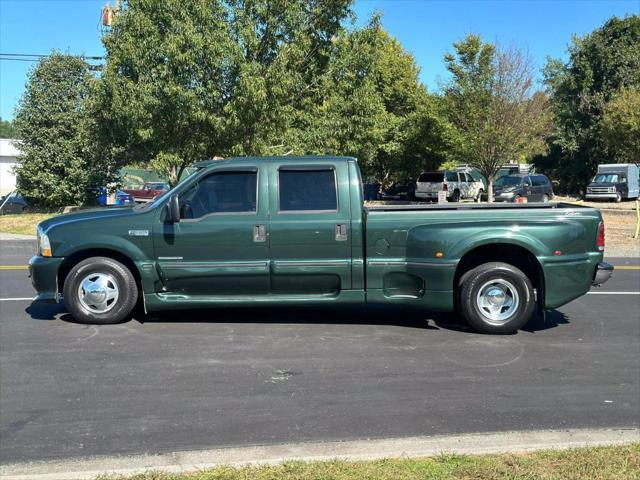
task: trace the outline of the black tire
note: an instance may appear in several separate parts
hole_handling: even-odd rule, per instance
[[[520,270],[514,266],[503,262],[490,262],[481,265],[465,273],[460,280],[457,292],[459,310],[462,315],[474,329],[482,333],[493,334],[508,334],[515,333],[531,319],[536,305],[533,286],[529,278]],[[517,294],[517,302],[513,310],[504,320],[496,320],[491,318],[489,312],[484,310],[477,304],[481,291],[491,288],[493,280],[498,285],[507,285],[509,293],[512,287]],[[514,298],[513,292],[510,297]]]
[[[458,190],[454,190],[454,191],[451,196],[449,201],[452,202],[459,202],[460,198],[460,193]]]
[[[484,189],[481,188],[478,193],[475,199],[473,199],[477,202],[478,202],[482,201],[482,197],[485,193]]]
[[[91,257],[80,262],[71,269],[64,282],[63,292],[65,304],[69,312],[77,322],[92,324],[111,324],[120,323],[129,319],[138,299],[138,290],[135,279],[129,269],[116,260],[105,257]],[[82,282],[94,275],[98,278],[108,279],[108,285],[112,291],[114,287],[118,293],[118,297],[112,300],[113,304],[106,305],[107,310],[103,312],[98,311],[95,306],[85,305],[88,301],[80,299],[81,293],[86,291],[80,289]]]

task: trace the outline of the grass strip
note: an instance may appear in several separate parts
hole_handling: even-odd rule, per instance
[[[39,223],[57,214],[51,213],[26,213],[22,214],[18,214],[0,215],[0,232],[7,233],[29,235],[36,235],[36,228]]]
[[[371,461],[349,461],[289,462],[272,466],[221,467],[187,474],[169,474],[161,472],[152,472],[131,476],[101,476],[100,480],[303,480],[469,480],[549,480],[553,479],[586,480],[640,480],[640,443],[622,446],[589,447],[566,450],[550,450],[524,454],[470,455],[443,454],[432,458],[402,459],[386,459]]]

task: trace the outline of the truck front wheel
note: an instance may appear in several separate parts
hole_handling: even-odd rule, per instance
[[[113,324],[128,320],[137,302],[138,291],[135,279],[129,269],[116,260],[106,257],[91,257],[80,262],[71,269],[64,282],[63,293],[66,307],[75,320],[83,323],[98,324]]]
[[[534,312],[535,304],[534,290],[530,279],[519,269],[512,265],[501,262],[490,262],[481,265],[467,272],[461,277],[458,289],[458,301],[460,312],[473,328],[482,333],[495,334],[506,334],[515,333],[528,322]]]

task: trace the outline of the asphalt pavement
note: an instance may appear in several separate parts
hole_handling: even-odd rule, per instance
[[[605,286],[533,322],[515,336],[489,336],[473,333],[453,315],[435,315],[402,310],[251,309],[192,311],[139,319],[117,326],[87,326],[74,323],[61,306],[31,306],[27,299],[34,294],[23,266],[35,248],[33,241],[1,241],[0,250],[0,463],[104,455],[154,453],[236,446],[520,430],[640,426],[640,259],[606,259],[621,268]]]

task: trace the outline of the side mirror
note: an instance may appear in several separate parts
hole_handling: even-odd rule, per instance
[[[171,223],[176,223],[180,222],[180,213],[179,200],[178,195],[175,194],[170,197],[168,205],[168,215],[167,220]]]

